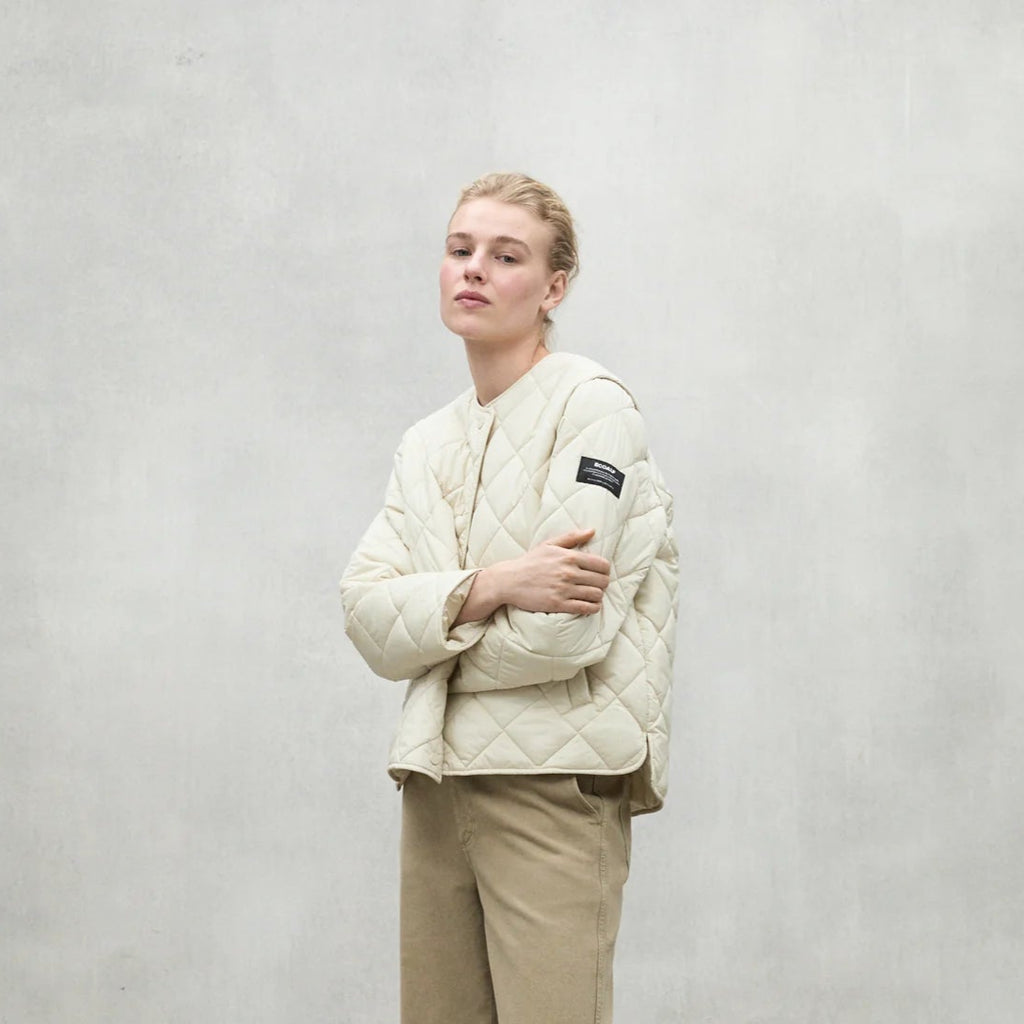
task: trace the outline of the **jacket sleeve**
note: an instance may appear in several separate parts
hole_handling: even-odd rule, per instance
[[[402,451],[400,447],[387,489],[385,504],[362,537],[340,583],[346,633],[375,675],[395,680],[413,679],[441,662],[455,656],[481,636],[487,624],[476,622],[450,628],[469,592],[476,570],[414,572],[411,553],[405,541],[407,513],[402,493],[401,476]],[[424,523],[415,523],[414,534],[424,543],[433,543]]]
[[[666,514],[650,478],[645,424],[630,395],[613,380],[597,379],[580,384],[570,397],[558,430],[530,547],[574,529],[596,528],[595,536],[585,547],[611,561],[611,578],[599,612],[589,615],[530,612],[506,605],[496,611],[479,641],[460,656],[460,671],[451,682],[452,692],[478,692],[568,679],[605,658],[667,531]]]

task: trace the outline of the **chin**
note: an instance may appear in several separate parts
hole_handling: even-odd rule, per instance
[[[481,324],[473,316],[464,314],[459,315],[460,311],[454,315],[446,315],[442,313],[442,321],[447,329],[467,342],[484,343],[490,342],[492,338],[485,332],[480,332]]]

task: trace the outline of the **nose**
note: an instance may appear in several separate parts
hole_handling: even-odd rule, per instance
[[[464,276],[467,281],[484,281],[484,263],[482,254],[477,250],[467,259],[464,265]]]

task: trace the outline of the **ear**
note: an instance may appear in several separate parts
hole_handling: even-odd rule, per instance
[[[567,288],[567,275],[565,271],[555,271],[549,281],[548,288],[540,308],[546,314],[558,306],[565,296]]]

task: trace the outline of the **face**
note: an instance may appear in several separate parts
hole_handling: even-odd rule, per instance
[[[491,198],[477,198],[461,205],[451,219],[440,275],[440,306],[442,320],[451,331],[470,342],[510,345],[541,340],[543,318],[565,295],[566,273],[550,271],[548,261],[553,230],[527,209]]]

